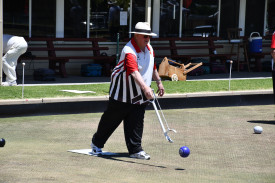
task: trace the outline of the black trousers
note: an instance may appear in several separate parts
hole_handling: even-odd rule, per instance
[[[145,109],[147,105],[141,105],[129,104],[117,101],[110,98],[108,103],[107,110],[103,114],[99,123],[98,128],[92,139],[93,144],[100,148],[103,148],[105,143],[119,125],[123,120],[125,140],[129,154],[136,153],[143,150],[141,146],[142,137],[144,124],[144,119]]]

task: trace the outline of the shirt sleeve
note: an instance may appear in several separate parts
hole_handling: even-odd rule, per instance
[[[153,70],[156,70],[157,69],[156,65],[156,61],[154,61],[154,66]],[[153,50],[153,57],[155,57],[155,52]]]
[[[137,60],[135,55],[129,53],[125,55],[125,59],[126,75],[129,76],[132,72],[137,71],[138,71],[138,65],[136,60]]]
[[[272,36],[272,39],[271,48],[275,49],[275,31]]]

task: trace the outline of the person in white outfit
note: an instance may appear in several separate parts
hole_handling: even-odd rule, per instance
[[[3,52],[4,56],[2,57],[3,63],[3,72],[5,73],[6,77],[6,82],[3,82],[2,85],[5,86],[13,86],[17,85],[16,81],[17,79],[16,75],[16,71],[17,61],[20,56],[26,52],[28,45],[24,38],[22,37],[5,34],[3,34]]]

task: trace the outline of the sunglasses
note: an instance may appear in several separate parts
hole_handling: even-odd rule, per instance
[[[152,36],[144,35],[145,40],[146,39],[151,37]]]

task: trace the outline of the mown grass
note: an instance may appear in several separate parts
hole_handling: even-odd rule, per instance
[[[62,97],[93,96],[101,96],[108,95],[109,89],[110,84],[107,83],[103,84],[76,85],[67,85],[45,86],[24,86],[24,98],[53,98]],[[214,80],[210,81],[209,80],[205,81],[181,81],[175,82],[167,81],[163,81],[163,84],[167,93],[170,94],[182,93],[205,92],[211,92],[228,91],[229,84],[229,80]],[[252,90],[261,90],[272,89],[272,79],[253,79],[235,80],[231,80],[230,89],[231,91]],[[22,98],[22,86],[15,87],[0,87],[0,99],[18,99]],[[94,91],[95,93],[78,94],[59,91],[62,90],[71,90],[90,91]],[[152,88],[157,89],[156,83],[154,81],[152,84]]]
[[[228,91],[229,85],[229,81],[227,80],[213,80],[211,81],[198,81],[178,82],[173,82],[165,81],[164,84],[165,89],[167,93],[183,93],[204,92],[211,92]],[[259,90],[272,89],[272,79],[246,79],[242,80],[231,80],[230,85],[230,91],[252,90]]]
[[[6,144],[4,148],[0,148],[0,183],[7,183],[102,183],[250,183],[274,183],[275,177],[275,135],[274,106],[267,105],[251,106],[243,106],[204,108],[188,108],[163,111],[171,128],[175,128],[177,133],[168,133],[175,143],[167,142],[161,130],[155,111],[147,109],[144,121],[144,129],[142,145],[145,151],[151,155],[151,159],[147,161],[129,158],[124,140],[123,124],[121,124],[108,140],[102,150],[118,153],[118,156],[96,157],[66,152],[68,150],[90,148],[91,139],[97,128],[102,113],[61,114],[57,115],[27,116],[18,117],[0,118],[0,138],[5,138]],[[178,153],[181,146],[189,146],[191,153],[187,158],[181,158]],[[264,129],[262,134],[254,134],[252,128],[258,124]]]

